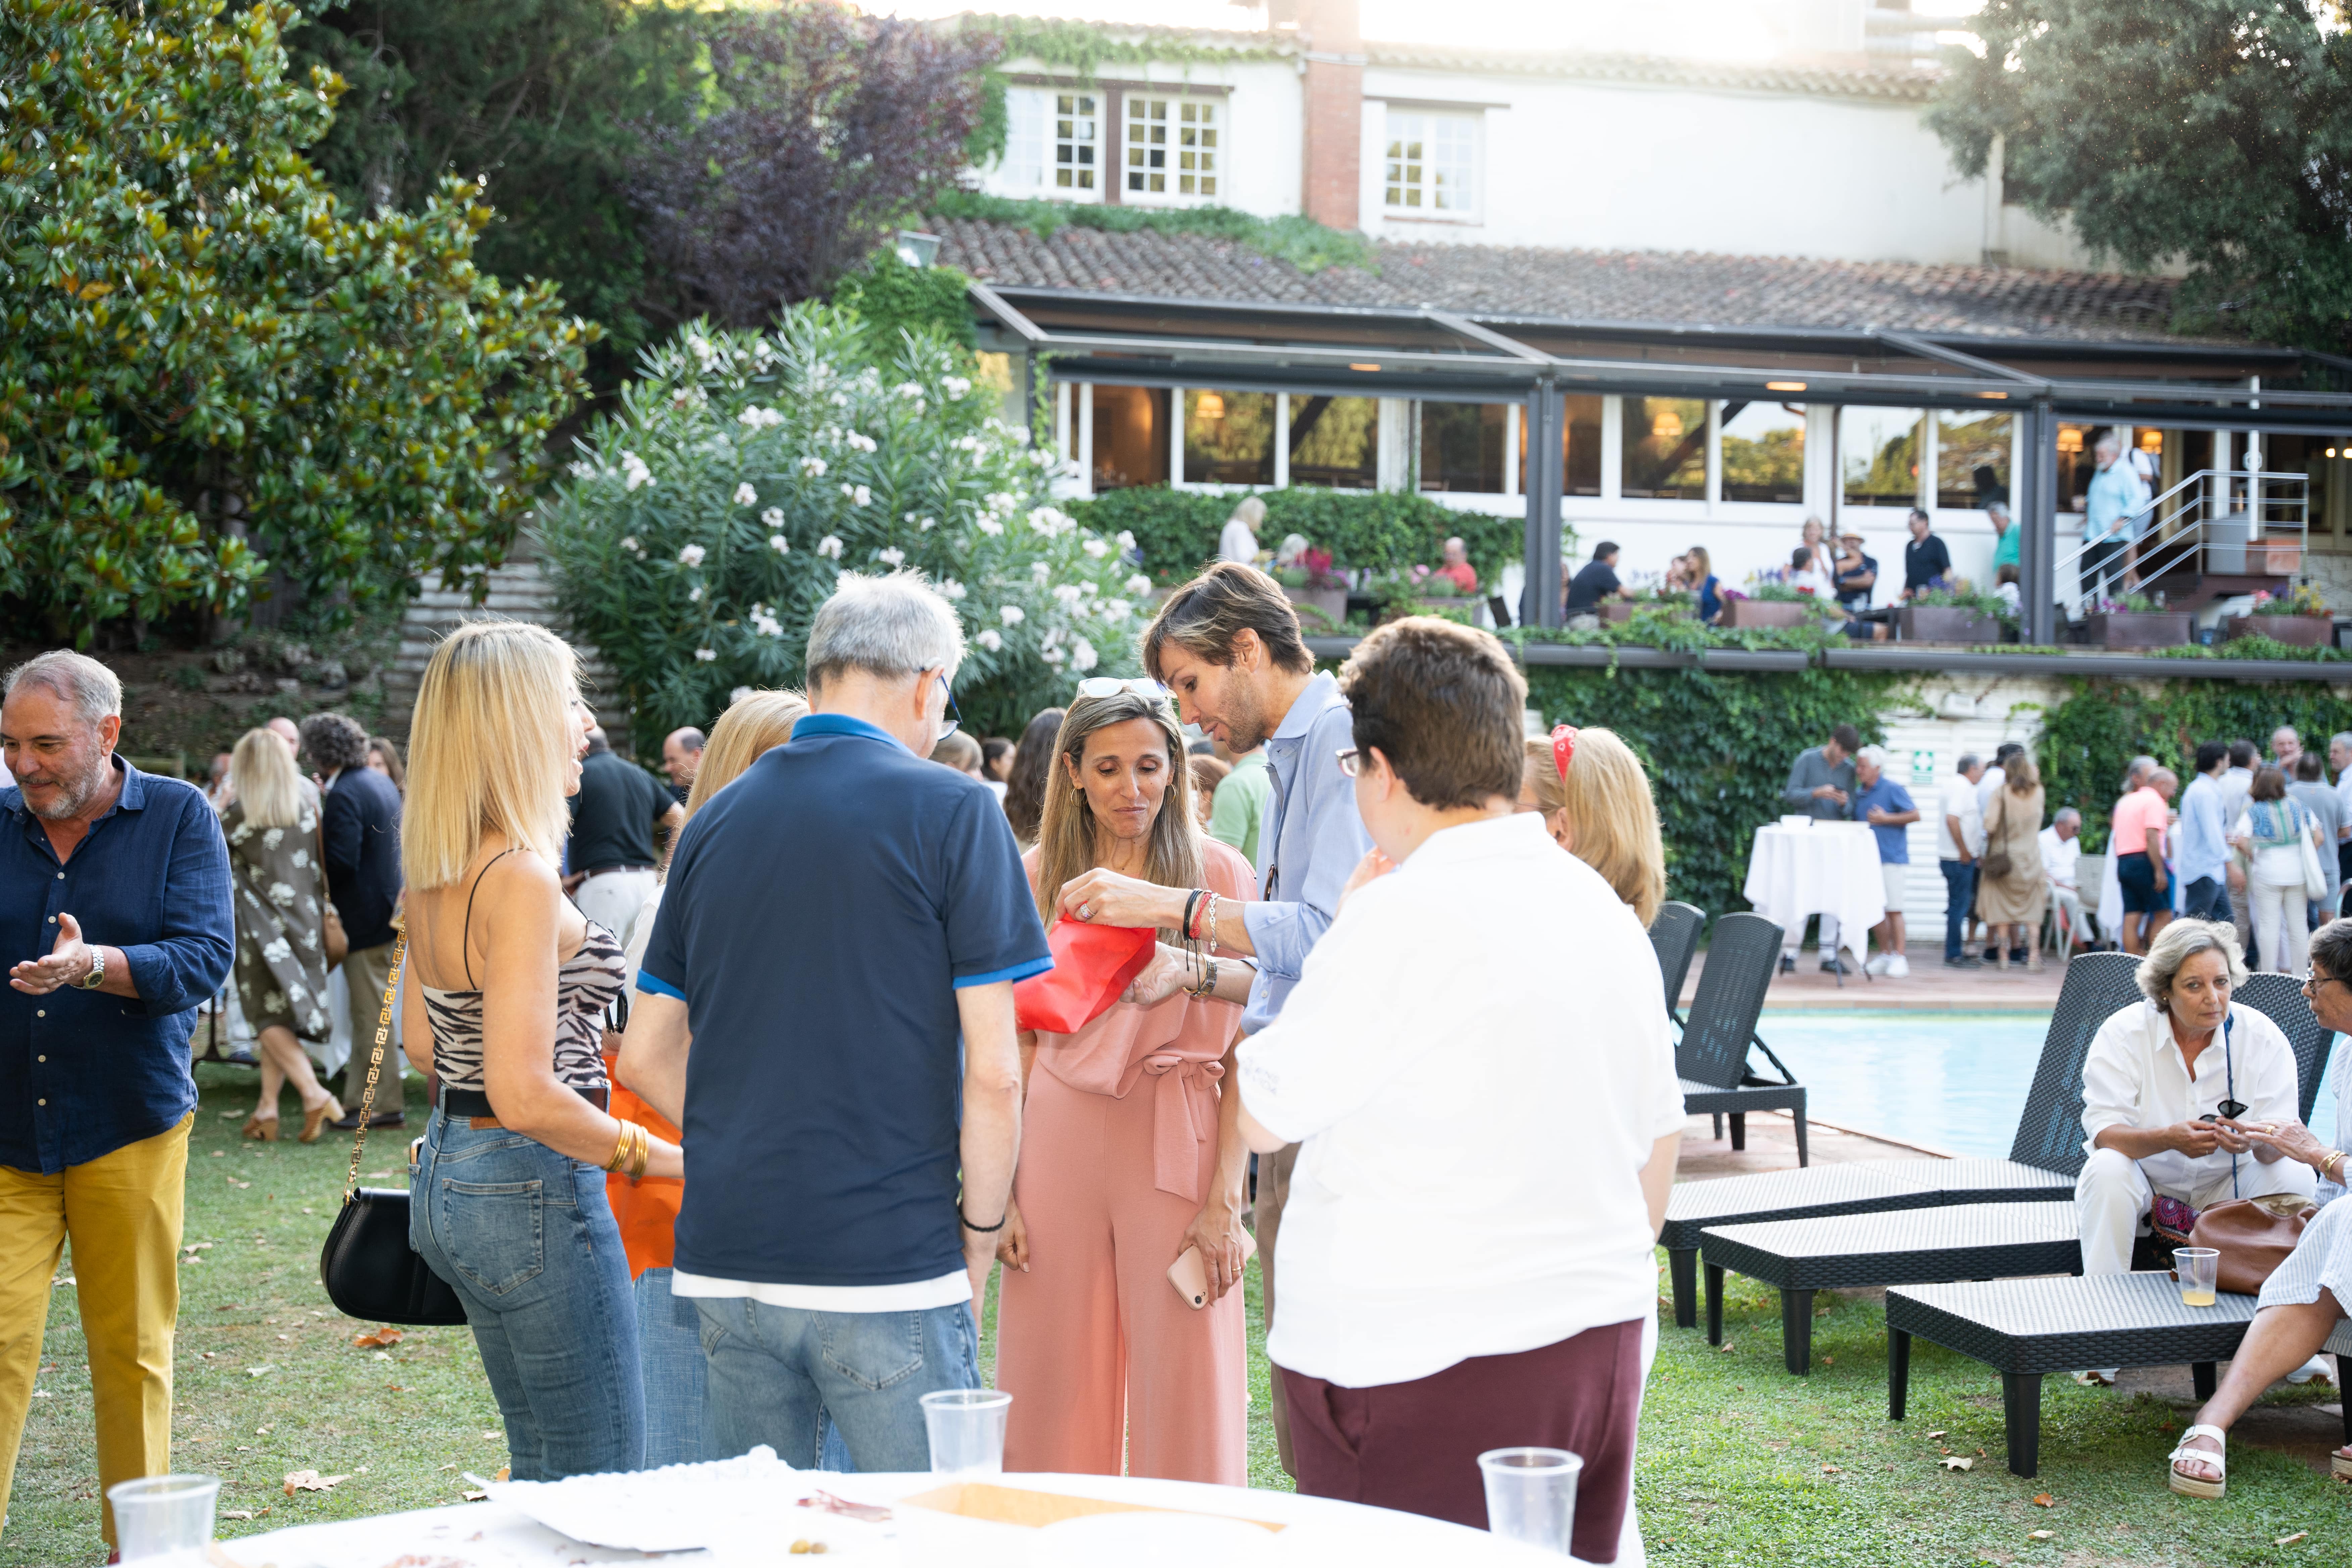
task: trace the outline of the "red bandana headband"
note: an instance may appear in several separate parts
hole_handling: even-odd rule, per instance
[[[1574,754],[1579,731],[1576,727],[1561,724],[1555,728],[1551,735],[1551,742],[1556,764],[1560,778],[1564,781]]]

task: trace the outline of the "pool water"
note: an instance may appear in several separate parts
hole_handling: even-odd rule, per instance
[[[1935,1014],[1863,1011],[1770,1011],[1763,1015],[1757,1032],[1807,1089],[1809,1115],[1838,1126],[1957,1155],[2007,1158],[2050,1022],[2046,1014]],[[2325,1133],[2334,1128],[2337,1085],[2332,1071],[2321,1086],[2309,1124]]]

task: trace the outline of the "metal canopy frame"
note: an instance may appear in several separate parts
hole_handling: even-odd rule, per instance
[[[1207,376],[1226,386],[1349,395],[1526,404],[1528,460],[1527,564],[1530,584],[1557,577],[1560,538],[1559,454],[1569,395],[1786,397],[1841,405],[2011,412],[2028,422],[2025,469],[2014,477],[2031,641],[2053,640],[2055,443],[2060,418],[2205,429],[2352,433],[2352,392],[2314,392],[2129,377],[2133,360],[2275,364],[2287,374],[2316,363],[2344,376],[2352,360],[2263,345],[1979,339],[1872,328],[1735,327],[1656,321],[1610,321],[1420,308],[1222,301],[1026,286],[996,287],[971,279],[970,299],[1012,345],[1044,357],[1052,380],[1160,386],[1199,385]],[[1748,353],[1849,351],[1857,357],[1907,359],[1935,368],[1913,374],[1559,356],[1513,335],[1514,329],[1687,345],[1717,342]],[[1125,333],[1045,327],[1021,307],[1027,300],[1046,314],[1059,302],[1114,312],[1171,312],[1234,327],[1223,334]],[[2096,378],[2041,375],[1990,356],[2006,352],[2029,363],[2035,357],[2107,360],[2122,374]],[[1361,342],[1279,341],[1283,321],[1361,326]],[[1382,344],[1382,328],[1406,322],[1459,342],[1458,353]],[[1538,625],[1558,623],[1558,595],[1531,594]]]

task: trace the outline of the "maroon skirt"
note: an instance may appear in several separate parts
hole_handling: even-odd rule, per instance
[[[1597,1564],[1615,1562],[1630,1492],[1642,1387],[1643,1321],[1637,1320],[1585,1331],[1564,1341],[1519,1353],[1470,1358],[1422,1379],[1352,1389],[1284,1368],[1280,1384],[1288,1405],[1300,1492],[1407,1511],[1484,1530],[1488,1522],[1478,1454],[1500,1447],[1533,1446],[1564,1448],[1581,1457],[1571,1543],[1575,1557]]]

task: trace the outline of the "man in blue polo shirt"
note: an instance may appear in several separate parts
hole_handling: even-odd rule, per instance
[[[1881,865],[1885,918],[1873,929],[1880,942],[1880,953],[1864,966],[1869,973],[1899,979],[1908,975],[1904,907],[1908,878],[1907,828],[1921,816],[1906,789],[1886,773],[1887,753],[1882,746],[1861,747],[1854,757],[1856,791],[1853,800],[1853,817],[1872,826]]]
[[[1004,1219],[1019,1141],[1020,1080],[1012,986],[1052,964],[1013,836],[992,793],[978,779],[925,760],[946,732],[950,681],[965,650],[955,610],[916,573],[845,576],[814,620],[806,657],[811,715],[696,816],[682,838],[641,971],[619,1076],[684,1131],[688,1180],[677,1226],[673,1294],[698,1301],[709,1353],[708,1457],[732,1457],[763,1442],[797,1467],[815,1464],[820,1413],[828,1411],[860,1470],[926,1470],[930,1463],[920,1395],[978,1385],[976,1303]]]

